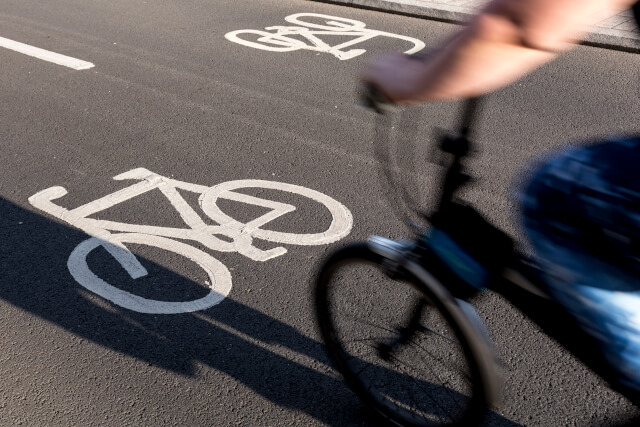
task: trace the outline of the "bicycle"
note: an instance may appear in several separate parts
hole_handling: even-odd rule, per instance
[[[474,149],[470,138],[480,99],[476,98],[467,101],[459,131],[441,136],[438,147],[449,159],[435,211],[423,217],[430,226],[418,230],[413,238],[400,242],[372,235],[367,242],[352,244],[337,250],[327,257],[319,268],[315,283],[315,304],[317,323],[329,357],[350,388],[364,404],[375,410],[386,422],[405,426],[472,425],[481,423],[489,408],[499,401],[502,382],[497,355],[487,329],[469,300],[481,290],[489,289],[502,295],[546,333],[636,405],[640,405],[639,394],[620,382],[593,339],[580,328],[575,320],[551,299],[535,263],[517,250],[512,239],[485,219],[472,207],[459,200],[455,194],[472,178],[464,172],[464,160]],[[368,106],[383,114],[383,103],[371,87],[365,100]]]
[[[414,45],[404,53],[411,54],[421,50],[426,46],[423,42],[417,39],[396,34],[366,28],[366,24],[360,21],[315,13],[299,13],[285,17],[285,21],[297,25],[291,26],[277,26],[265,27],[266,31],[249,29],[233,31],[225,34],[225,38],[230,41],[253,48],[274,52],[288,52],[303,49],[325,53],[329,53],[341,60],[348,60],[365,53],[366,49],[356,49],[342,50],[348,47],[358,44],[379,36],[388,37],[403,40]],[[354,37],[354,39],[332,46],[323,41],[319,36],[333,36]],[[324,23],[306,22],[300,18],[314,18],[319,19]],[[248,35],[260,36],[254,41],[244,39]]]
[[[78,283],[94,293],[124,308],[147,314],[174,314],[204,310],[221,302],[230,292],[232,285],[231,274],[225,265],[204,251],[182,241],[186,240],[199,243],[210,250],[224,252],[237,252],[252,260],[263,262],[287,253],[287,249],[279,246],[264,250],[254,246],[253,239],[259,239],[281,244],[306,245],[321,245],[337,241],[349,234],[352,224],[352,215],[345,206],[330,197],[311,189],[287,183],[261,180],[243,180],[229,181],[210,187],[184,182],[159,175],[144,168],[137,168],[115,176],[114,180],[133,180],[138,181],[129,186],[73,209],[67,209],[52,202],[68,193],[63,187],[53,187],[40,191],[29,198],[29,202],[35,207],[80,229],[91,236],[79,244],[70,254],[67,265],[71,274]],[[88,265],[87,258],[93,250],[102,247],[122,266],[133,280],[148,275],[147,270],[124,243],[145,245],[173,252],[194,262],[207,273],[209,291],[205,296],[191,301],[161,301],[141,297],[111,284],[97,276]],[[295,194],[313,200],[326,208],[331,216],[331,222],[326,230],[317,233],[301,234],[260,228],[297,208],[292,204],[256,197],[236,190],[247,188],[274,190]],[[187,228],[133,224],[89,217],[148,192],[160,190],[177,212]],[[218,205],[220,198],[266,209],[265,213],[245,223],[237,220],[225,213]],[[179,191],[196,193],[202,212],[217,225],[206,222],[188,203]]]

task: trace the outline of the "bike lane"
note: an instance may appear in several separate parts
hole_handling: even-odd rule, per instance
[[[300,10],[287,5],[244,21],[230,1],[224,7],[233,18],[220,17],[202,1],[188,4],[207,12],[205,20],[194,9],[181,16],[168,3],[146,8],[141,3],[97,3],[79,15],[67,10],[34,11],[16,2],[2,17],[8,36],[93,62],[94,69],[75,72],[15,52],[0,51],[10,72],[3,76],[3,157],[12,163],[3,171],[2,194],[3,323],[5,327],[2,401],[3,419],[31,424],[162,424],[199,425],[240,423],[246,425],[363,423],[359,406],[332,371],[317,340],[308,295],[312,268],[329,244],[347,236],[353,222],[343,220],[339,236],[311,246],[255,239],[261,251],[287,249],[281,256],[258,263],[235,251],[212,250],[202,243],[181,242],[211,256],[227,269],[233,284],[225,300],[212,307],[173,315],[154,315],[124,308],[82,286],[67,267],[88,237],[71,217],[34,207],[28,199],[48,188],[63,187],[67,193],[54,202],[69,211],[122,190],[131,183],[112,178],[142,166],[169,178],[206,187],[247,179],[294,184],[344,204],[349,191],[338,194],[324,187],[322,176],[339,173],[334,156],[352,150],[319,145],[322,154],[309,156],[318,139],[298,133],[303,121],[319,126],[317,114],[325,115],[316,89],[297,100],[288,99],[302,87],[313,84],[295,65],[276,85],[262,77],[280,74],[287,57],[267,71],[257,66],[268,57],[257,58],[251,67],[240,63],[249,56],[223,36],[231,30],[284,23],[283,18]],[[204,297],[209,277],[196,264],[168,251],[125,241],[148,274],[133,280],[110,253],[99,248],[83,253],[93,274],[129,293],[149,300],[188,301]],[[258,188],[247,196],[297,208],[265,228],[297,234],[325,232],[336,218],[321,202],[293,193]],[[141,227],[185,227],[185,220],[159,192],[91,214],[93,218]],[[274,208],[221,198],[221,210],[247,223]],[[208,228],[217,223],[204,214],[196,193],[178,189],[185,203],[200,213]],[[325,63],[327,78],[336,78],[337,57],[297,51]],[[329,117],[340,118],[333,102],[340,97],[330,96]],[[336,413],[330,409],[345,401],[353,404]],[[256,15],[251,2],[241,8]],[[225,244],[233,236],[218,235]],[[164,26],[152,27],[149,22],[165,22]],[[341,89],[351,94],[351,84]]]
[[[32,11],[16,3],[1,19],[15,22],[6,36],[27,40],[30,30],[69,42],[63,51],[91,61],[96,68],[76,73],[3,52],[13,73],[0,77],[7,102],[0,107],[8,125],[2,132],[3,156],[11,165],[4,170],[0,193],[2,200],[3,320],[7,333],[1,344],[5,355],[2,373],[9,385],[1,391],[8,419],[27,423],[158,424],[205,425],[238,423],[244,425],[364,425],[372,421],[329,366],[315,331],[309,287],[315,265],[334,243],[362,239],[374,232],[399,237],[404,232],[377,190],[371,115],[354,106],[356,71],[377,52],[412,48],[406,40],[380,36],[342,50],[363,49],[362,53],[342,60],[332,52],[303,49],[286,52],[267,51],[229,41],[225,35],[238,30],[290,25],[286,17],[305,12],[329,15],[365,23],[366,27],[423,41],[429,47],[449,34],[453,26],[328,5],[284,1],[257,8],[254,2],[219,2],[214,9],[209,2],[189,1],[176,8],[168,2],[98,2],[78,15],[63,7],[60,11]],[[139,313],[105,299],[79,284],[67,267],[73,251],[89,238],[69,221],[34,208],[28,199],[48,187],[63,186],[69,193],[55,202],[70,210],[119,191],[130,184],[112,178],[140,167],[179,181],[209,187],[231,181],[252,179],[293,184],[321,193],[345,206],[354,218],[348,233],[333,241],[313,246],[255,240],[262,252],[284,247],[288,252],[260,263],[234,251],[213,250],[205,244],[176,237],[182,243],[211,256],[228,269],[232,286],[223,302],[203,310],[170,315]],[[134,242],[131,248],[148,274],[133,280],[108,251],[97,249],[84,255],[94,274],[130,293],[153,300],[187,301],[205,297],[209,278],[196,263],[178,255]],[[143,226],[184,228],[187,221],[159,191],[103,210],[99,219]],[[315,200],[260,188],[249,196],[297,207],[267,225],[278,232],[322,233],[335,217]],[[270,212],[271,208],[227,199],[220,203],[221,209],[246,223]],[[456,109],[447,104],[431,111],[433,121],[445,127]],[[182,190],[183,202],[201,214],[198,196]],[[343,34],[321,34],[334,45],[351,39]],[[438,170],[430,165],[419,178],[426,185]],[[69,41],[71,35],[79,35],[78,50]],[[202,215],[207,227],[217,223]],[[495,423],[512,424],[496,415]]]

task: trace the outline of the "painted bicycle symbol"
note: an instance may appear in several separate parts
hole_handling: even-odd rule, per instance
[[[249,29],[233,31],[226,34],[225,38],[233,42],[258,49],[275,52],[286,52],[304,49],[332,54],[341,60],[347,60],[365,53],[365,49],[344,49],[379,36],[395,38],[407,41],[413,46],[404,53],[411,54],[417,52],[424,48],[425,44],[417,39],[401,35],[366,28],[366,24],[360,21],[315,13],[299,13],[284,17],[285,21],[296,25],[293,26],[276,26],[266,27],[265,31]],[[320,36],[353,36],[351,40],[332,46],[322,40]],[[318,20],[321,22],[305,22],[304,17]],[[252,41],[257,36],[256,40]]]
[[[231,274],[225,265],[207,253],[182,241],[194,241],[211,250],[223,252],[237,252],[252,260],[263,262],[286,253],[287,249],[279,246],[266,250],[255,247],[252,240],[260,239],[279,244],[304,245],[321,245],[334,242],[348,235],[352,226],[352,215],[344,205],[317,191],[291,184],[261,180],[242,180],[230,181],[210,187],[179,181],[159,175],[143,168],[137,168],[116,176],[114,180],[137,180],[135,184],[73,209],[69,210],[52,202],[68,193],[63,187],[52,187],[39,192],[29,198],[29,202],[35,207],[80,229],[91,236],[76,247],[69,257],[67,266],[75,280],[90,291],[122,307],[139,312],[157,314],[172,314],[204,310],[221,302],[230,292],[232,285]],[[148,299],[120,289],[97,276],[88,266],[87,257],[95,248],[104,247],[134,280],[147,275],[147,271],[133,253],[127,249],[125,243],[147,245],[173,252],[193,261],[205,271],[209,278],[210,290],[204,297],[190,301],[161,301]],[[306,234],[290,233],[261,228],[280,217],[296,210],[296,206],[249,195],[236,190],[253,188],[275,190],[296,194],[317,201],[328,210],[332,218],[330,226],[323,232]],[[179,228],[134,224],[90,218],[94,214],[156,189],[161,191],[179,214],[188,228]],[[267,209],[266,213],[245,223],[237,220],[226,214],[217,204],[221,198]],[[197,193],[199,205],[205,215],[218,225],[212,225],[204,221],[202,216],[192,208],[178,190]]]

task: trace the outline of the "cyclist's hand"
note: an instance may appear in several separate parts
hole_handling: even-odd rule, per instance
[[[423,76],[426,70],[426,65],[424,61],[401,53],[390,53],[379,56],[367,65],[361,76],[363,82],[376,88],[389,102],[399,104],[412,104],[417,103],[420,99],[420,92],[424,80]]]

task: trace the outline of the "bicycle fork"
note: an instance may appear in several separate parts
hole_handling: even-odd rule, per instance
[[[503,383],[503,377],[499,369],[499,363],[496,350],[486,326],[473,306],[467,302],[455,297],[434,277],[422,266],[415,261],[411,255],[415,248],[416,243],[412,241],[397,241],[378,236],[369,236],[368,245],[373,252],[383,257],[382,266],[385,273],[394,280],[408,274],[423,291],[428,290],[429,299],[433,298],[450,312],[454,321],[458,326],[470,345],[470,350],[480,366],[481,375],[486,376],[484,383],[490,388],[486,390],[489,405],[500,400]],[[378,344],[376,348],[381,358],[388,361],[402,346],[409,345],[417,332],[426,331],[442,336],[438,332],[427,328],[421,322],[423,315],[431,303],[423,297],[417,297],[406,321],[406,325],[396,329],[397,334],[390,340]]]

